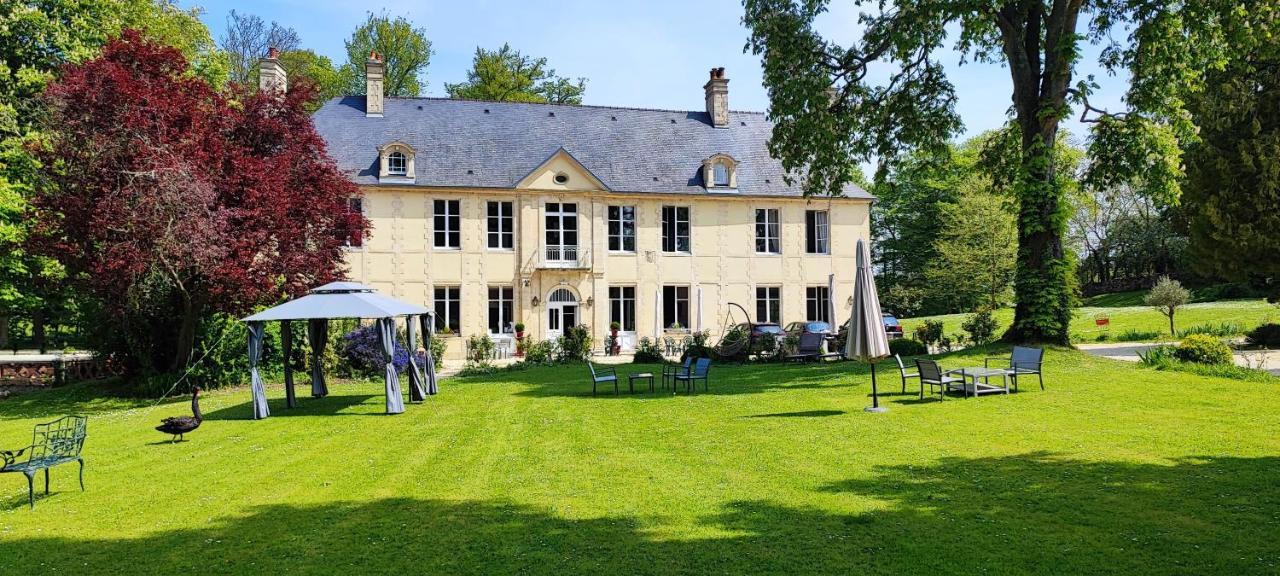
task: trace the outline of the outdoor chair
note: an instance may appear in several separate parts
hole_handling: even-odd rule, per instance
[[[990,368],[991,363],[1007,362],[1008,367],[1006,371],[1012,379],[1015,391],[1018,391],[1018,381],[1019,375],[1037,375],[1042,392],[1045,389],[1041,370],[1044,352],[1042,348],[1014,346],[1009,358],[988,358],[984,360],[984,367]]]
[[[902,393],[905,394],[906,390],[907,381],[913,378],[919,380],[920,376],[919,372],[911,373],[908,372],[899,354],[894,354],[894,358],[897,364],[900,374],[902,386]],[[923,384],[921,384],[922,393],[923,391]]]
[[[619,383],[616,374],[616,369],[612,368],[597,370],[592,362],[588,361],[587,363],[591,373],[593,381],[593,397],[597,392],[597,386],[601,384],[607,384],[612,382],[615,388],[615,395],[619,394]]]
[[[675,340],[669,336],[665,336],[663,339],[665,347],[665,352],[667,356],[672,356],[676,355],[676,348],[677,348]]]
[[[822,348],[825,339],[824,335],[815,333],[803,333],[800,337],[798,346],[796,352],[786,357],[787,360],[805,361],[817,359],[822,355]]]
[[[75,461],[79,463],[79,480],[82,491],[84,490],[83,475],[84,461],[80,454],[86,436],[87,420],[86,416],[70,415],[48,423],[39,424],[34,427],[32,445],[16,451],[0,451],[0,473],[22,472],[27,478],[29,491],[29,506],[34,509],[34,477],[38,471],[44,471],[45,493],[49,494],[49,469],[60,464]],[[27,455],[25,461],[17,461],[23,454]]]
[[[924,391],[926,384],[932,390],[938,387],[940,394],[940,399],[945,400],[946,393],[959,387],[962,392],[966,390],[963,370],[960,378],[949,376],[950,372],[944,372],[936,361],[925,359],[916,359],[917,370],[921,384],[920,399],[924,399]]]
[[[674,379],[677,383],[682,381],[686,383],[686,389],[692,391],[696,390],[696,382],[700,380],[704,382],[704,390],[709,390],[708,375],[711,362],[710,358],[699,358],[694,364],[693,368],[682,374],[675,374]]]
[[[694,359],[691,357],[686,357],[681,365],[667,364],[663,365],[662,384],[664,390],[667,384],[670,379],[673,391],[675,387],[675,376],[681,374],[687,374]]]

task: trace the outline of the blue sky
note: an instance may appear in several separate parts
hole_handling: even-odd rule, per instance
[[[443,96],[443,83],[463,81],[476,47],[496,48],[505,42],[527,54],[546,57],[561,76],[588,78],[585,104],[694,110],[703,108],[702,86],[711,67],[724,66],[730,81],[730,105],[732,109],[764,111],[768,104],[757,57],[742,52],[748,34],[741,24],[741,0],[661,0],[626,2],[486,0],[457,1],[397,0],[376,4],[331,0],[181,0],[181,6],[201,6],[205,11],[203,18],[216,39],[222,36],[228,12],[233,9],[294,28],[306,46],[340,63],[345,61],[344,41],[369,10],[384,10],[393,15],[403,15],[426,30],[435,52],[426,73],[427,95]],[[959,56],[951,53],[944,61],[958,92],[958,108],[970,135],[1003,124],[1011,92],[1008,71],[997,65],[975,64],[958,65]],[[856,10],[848,0],[833,0],[832,11],[820,22],[824,35],[847,44],[857,35]],[[1088,64],[1096,59],[1097,50],[1089,48],[1081,72],[1096,74],[1103,86],[1095,100],[1100,106],[1118,109],[1125,84],[1123,79],[1109,79]],[[1078,136],[1085,132],[1074,118],[1065,126]]]

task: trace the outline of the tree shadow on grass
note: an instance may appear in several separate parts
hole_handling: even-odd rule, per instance
[[[872,477],[831,483],[819,490],[835,500],[831,510],[787,505],[771,501],[730,501],[716,514],[696,519],[696,533],[664,516],[611,515],[584,519],[562,518],[553,503],[535,507],[494,500],[468,501],[392,498],[366,502],[335,502],[315,506],[271,505],[208,521],[192,517],[187,528],[108,538],[8,537],[0,541],[0,556],[10,566],[40,566],[42,572],[141,574],[184,572],[207,574],[271,573],[650,574],[750,573],[757,574],[970,574],[982,572],[1017,574],[1274,574],[1280,562],[1280,544],[1276,540],[1280,499],[1272,484],[1280,471],[1280,458],[1187,458],[1168,465],[1079,461],[1038,453],[987,459],[946,459],[936,465],[885,468]]]
[[[371,403],[368,410],[354,409],[374,398],[381,398],[385,396],[373,394],[331,394],[322,398],[297,397],[297,408],[287,408],[285,398],[269,398],[268,403],[270,418],[304,416],[366,416],[383,415],[384,404],[378,403],[376,411]],[[212,421],[221,420],[253,420],[252,400],[243,403],[214,410],[204,414],[204,419]],[[406,410],[412,409],[414,405],[410,405],[406,400]]]
[[[728,395],[753,394],[786,389],[833,389],[869,385],[869,365],[856,362],[828,362],[817,364],[712,364],[706,389],[700,381],[697,390],[691,393],[680,387],[675,395]],[[506,372],[488,378],[528,386],[517,395],[532,397],[579,397],[592,398],[590,377],[586,367],[582,365],[580,378],[566,378],[566,367],[540,367],[527,370]],[[637,364],[616,366],[617,375],[622,382],[622,393],[614,396],[611,389],[594,397],[600,399],[627,398],[673,398],[670,387],[664,390],[661,385],[662,365]],[[633,394],[626,393],[626,379],[629,373],[651,372],[658,381],[656,393],[649,393],[647,386]],[[457,382],[463,384],[482,381],[478,379],[462,379]]]

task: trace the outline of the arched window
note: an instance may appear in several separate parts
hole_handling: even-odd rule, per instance
[[[719,161],[714,164],[713,173],[714,171],[714,186],[721,187],[727,187],[730,185],[729,168],[727,164],[723,161]]]
[[[407,174],[407,158],[402,152],[396,151],[388,155],[387,160],[387,171],[389,175],[398,176],[403,176]]]

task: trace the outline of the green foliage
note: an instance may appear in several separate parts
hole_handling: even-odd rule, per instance
[[[378,14],[369,13],[365,22],[357,27],[345,44],[348,60],[339,70],[346,93],[352,94],[366,94],[365,66],[372,52],[377,52],[385,64],[384,79],[384,96],[389,97],[418,97],[426,87],[424,77],[432,54],[431,45],[424,28],[416,27],[403,16],[392,18],[385,13]]]
[[[1163,332],[1128,328],[1116,334],[1113,339],[1119,342],[1150,341],[1158,339],[1162,336]]]
[[[581,104],[582,95],[585,90],[585,78],[580,78],[575,82],[556,76],[554,69],[547,68],[547,59],[525,56],[505,43],[501,48],[492,51],[477,47],[471,69],[467,72],[467,82],[444,85],[450,98],[461,99],[566,104]]]
[[[1162,276],[1151,290],[1144,298],[1144,303],[1156,309],[1168,318],[1170,335],[1176,335],[1175,322],[1175,315],[1179,307],[1183,306],[1189,302],[1191,297],[1190,291],[1182,287],[1181,283],[1166,276]]]
[[[524,361],[535,365],[544,364],[550,364],[554,363],[559,355],[559,350],[556,341],[550,340],[539,341],[527,339]]]
[[[1278,379],[1265,371],[1236,365],[1230,361],[1211,363],[1181,360],[1178,356],[1178,348],[1171,346],[1159,346],[1142,351],[1138,351],[1141,364],[1160,370],[1183,372],[1194,374],[1198,376],[1228,378],[1238,380],[1268,383],[1275,383]]]
[[[445,355],[447,351],[448,343],[447,339],[439,337],[432,337],[430,343],[430,348],[433,360],[437,370],[442,369],[445,365]]]
[[[315,111],[326,101],[342,94],[343,88],[342,78],[330,59],[311,50],[299,50],[283,51],[279,58],[281,66],[285,69],[290,85],[306,82],[313,84],[316,89],[315,99],[307,105],[308,111]]]
[[[1201,334],[1195,334],[1186,337],[1179,343],[1174,352],[1174,357],[1185,362],[1193,362],[1205,364],[1232,364],[1232,353],[1230,348],[1220,340],[1212,336]]]
[[[996,330],[998,326],[990,308],[980,308],[968,317],[962,324],[962,329],[968,333],[970,341],[975,345],[984,345],[993,341]]]
[[[889,349],[891,354],[896,354],[903,357],[926,355],[928,351],[924,343],[919,341],[907,338],[897,338],[889,341]]]
[[[1196,334],[1201,334],[1218,337],[1229,337],[1239,335],[1244,332],[1239,324],[1227,322],[1221,323],[1212,323],[1198,324],[1180,331],[1179,336],[1184,337]]]
[[[633,357],[633,362],[639,364],[661,363],[665,360],[661,350],[656,342],[648,337],[642,337],[639,341]]]
[[[474,334],[466,340],[467,358],[468,362],[476,364],[484,364],[489,363],[497,344],[486,334]]]
[[[682,355],[682,361],[686,358],[716,358],[717,355],[713,347],[707,345],[710,335],[709,331],[695,331],[690,334],[689,344],[686,347]]]
[[[586,360],[590,357],[593,340],[589,330],[584,324],[567,328],[557,341],[558,354],[556,359],[561,362],[581,362]]]
[[[1017,234],[1014,216],[1007,212],[1003,198],[982,190],[976,178],[969,178],[961,185],[968,190],[959,194],[955,202],[943,204],[940,208],[942,226],[935,241],[935,251],[938,257],[931,262],[925,274],[928,284],[939,294],[934,298],[951,301],[950,310],[969,309],[977,306],[998,307],[1007,302],[1015,268],[1017,245]]]
[[[1253,346],[1257,346],[1270,348],[1275,347],[1280,347],[1280,324],[1276,323],[1267,323],[1259,326],[1248,332],[1246,336],[1247,343]]]
[[[942,320],[926,320],[914,329],[914,333],[915,339],[927,346],[931,346],[940,342],[943,336],[944,329]]]

